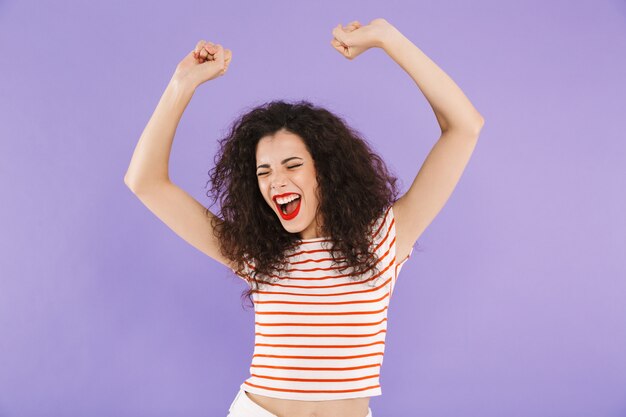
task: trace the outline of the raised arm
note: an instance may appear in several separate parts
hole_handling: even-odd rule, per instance
[[[199,250],[223,264],[232,268],[231,262],[221,254],[219,242],[214,235],[211,220],[216,216],[183,190],[169,180],[168,165],[172,144],[178,124],[197,87],[204,82],[224,74],[231,60],[231,52],[211,43],[200,41],[194,50],[187,55],[178,66],[137,144],[124,179],[125,183],[130,189],[154,214],[183,239]]]
[[[409,254],[415,242],[444,206],[457,184],[472,154],[484,122],[483,118],[452,79],[403,34],[384,19],[374,19],[369,25],[363,26],[355,21],[345,27],[339,26],[334,29],[331,44],[347,58],[352,59],[371,47],[380,47],[409,74],[431,105],[441,129],[441,136],[432,148],[421,167],[408,191],[393,204],[396,224],[396,263],[402,262]]]

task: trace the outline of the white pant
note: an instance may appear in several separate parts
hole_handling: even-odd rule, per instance
[[[227,417],[278,417],[275,415],[254,402],[246,395],[241,387],[235,398],[231,404],[229,410]],[[373,417],[370,407],[368,410],[368,414],[364,417]]]

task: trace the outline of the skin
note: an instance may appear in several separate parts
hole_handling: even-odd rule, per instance
[[[275,135],[263,137],[257,144],[256,155],[258,184],[264,199],[276,214],[285,229],[292,233],[297,233],[304,239],[322,237],[321,226],[322,222],[317,214],[319,205],[318,186],[314,161],[301,137],[281,129]],[[286,400],[245,392],[252,401],[279,417],[287,416],[292,417],[329,416],[362,417],[368,414],[369,397],[354,398],[341,400],[319,401]],[[271,197],[277,194],[283,194],[289,192],[296,192],[302,196],[300,211],[296,217],[290,220],[284,220],[280,215]],[[283,164],[284,159],[297,157],[302,159],[291,159]]]
[[[345,26],[339,25],[332,30],[331,46],[344,57],[351,60],[371,48],[381,48],[410,75],[431,105],[441,128],[442,134],[423,164],[406,194],[396,201],[393,206],[397,229],[396,258],[401,261],[407,258],[414,243],[443,207],[456,185],[474,149],[484,120],[455,83],[415,45],[384,19],[374,19],[367,26],[355,21]],[[257,149],[258,164],[267,163],[269,173],[266,178],[259,177],[259,187],[266,201],[275,212],[285,229],[306,239],[324,236],[319,227],[323,224],[316,216],[318,201],[316,194],[315,170],[313,162],[301,138],[280,131],[272,137],[262,138]],[[325,401],[284,400],[245,392],[250,399],[278,417],[365,417],[370,397]],[[175,83],[183,92],[188,88],[194,91],[200,84],[226,74],[233,53],[219,44],[200,41],[178,66],[174,77]],[[270,197],[276,193],[281,194],[288,191],[300,193],[303,199],[300,215],[290,221],[283,220]],[[291,156],[303,157],[302,167],[290,169],[286,167],[301,164],[300,160],[291,160],[284,167],[280,161]],[[205,250],[218,259],[216,245]],[[150,178],[154,178],[154,170],[150,170]],[[153,195],[163,195],[162,190]]]
[[[368,413],[369,401],[370,397],[364,397],[339,400],[313,401],[289,400],[274,398],[246,392],[244,391],[247,396],[254,402],[279,417],[335,417],[339,416],[344,417],[365,417]]]
[[[291,233],[297,233],[303,239],[322,237],[321,226],[323,222],[318,211],[319,207],[318,186],[314,161],[302,138],[293,133],[282,130],[273,135],[264,137],[258,142],[256,150],[256,171],[259,188],[266,202],[275,213],[285,229]],[[290,220],[284,220],[271,197],[279,195],[292,192],[302,195],[298,216]],[[286,159],[296,157],[285,162],[281,163]]]
[[[355,21],[343,27],[339,25],[332,30],[331,46],[342,56],[351,60],[371,48],[381,48],[410,76],[431,106],[441,129],[441,135],[427,156],[408,191],[393,204],[397,236],[396,265],[407,258],[413,245],[444,206],[458,182],[472,154],[484,122],[483,118],[451,78],[403,34],[384,19],[374,19],[367,26]],[[232,52],[221,45],[201,40],[179,63],[169,84],[140,138],[123,181],[143,203],[181,237],[204,253],[231,269],[237,267],[221,253],[219,240],[215,237],[211,222],[207,220],[206,208],[170,180],[168,170],[169,153],[177,126],[196,89],[205,82],[223,76],[227,71],[232,59]],[[319,222],[314,215],[317,202],[315,198],[314,169],[309,155],[279,134],[276,138],[267,138],[263,145],[274,146],[281,157],[286,155],[287,145],[292,146],[290,152],[302,152],[302,158],[310,163],[303,165],[304,174],[281,167],[280,159],[267,160],[272,172],[269,180],[259,180],[259,186],[268,197],[273,184],[279,189],[303,193],[303,215],[294,221],[282,223],[287,230],[300,234],[302,238],[320,237]],[[365,417],[369,397],[330,401],[296,401],[246,394],[255,402],[279,417]],[[274,211],[273,201],[265,199]],[[270,155],[262,148],[263,157]]]
[[[273,135],[262,138],[257,144],[256,155],[258,184],[264,199],[276,214],[285,229],[292,233],[298,233],[302,239],[316,238],[324,236],[321,226],[323,222],[318,213],[319,199],[317,193],[318,187],[314,162],[303,140],[298,135],[282,130]],[[316,401],[288,400],[260,395],[243,391],[251,400],[278,417],[332,417],[336,416],[349,417],[363,417],[367,415],[370,397],[361,397],[338,400]],[[300,211],[296,217],[290,220],[283,220],[271,196],[294,191],[302,196]],[[370,27],[363,31],[364,40],[358,48],[351,48],[334,38],[331,44],[348,59],[352,59],[364,51],[377,44],[378,40],[376,33],[380,28]],[[353,22],[345,27],[338,26],[333,34],[340,30],[350,32],[362,27],[358,22]],[[303,159],[293,159],[282,164],[283,160],[296,156]],[[257,168],[266,164],[270,167]]]

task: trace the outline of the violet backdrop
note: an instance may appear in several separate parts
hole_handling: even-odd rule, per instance
[[[273,99],[309,100],[339,114],[366,136],[400,180],[404,194],[440,133],[432,108],[408,75],[381,50],[371,50],[349,62],[329,46],[334,25],[385,17],[436,62],[461,88],[486,120],[474,154],[447,205],[419,239],[417,249],[403,268],[390,307],[385,359],[381,375],[383,395],[370,401],[374,416],[485,417],[626,417],[626,139],[623,120],[626,107],[626,3],[622,1],[367,1],[267,2],[119,1],[0,2],[0,230],[0,417],[225,416],[239,385],[247,377],[253,348],[253,311],[240,306],[244,282],[175,235],[132,194],[122,181],[133,150],[179,60],[201,39],[219,42],[234,52],[228,74],[198,88],[178,127],[170,162],[170,179],[207,206],[206,185],[217,143],[236,116],[251,107]]]

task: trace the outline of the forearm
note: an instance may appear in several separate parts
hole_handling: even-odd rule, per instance
[[[415,45],[394,27],[383,41],[382,47],[388,55],[408,73],[422,92],[432,107],[442,132],[449,129],[460,130],[478,131],[484,122],[482,117],[462,91],[448,75],[431,60]]]
[[[163,93],[157,106],[143,132],[136,146],[128,169],[124,179],[125,183],[133,190],[159,181],[169,181],[168,164],[172,145],[176,130],[185,109],[193,96],[194,88],[172,78]]]

